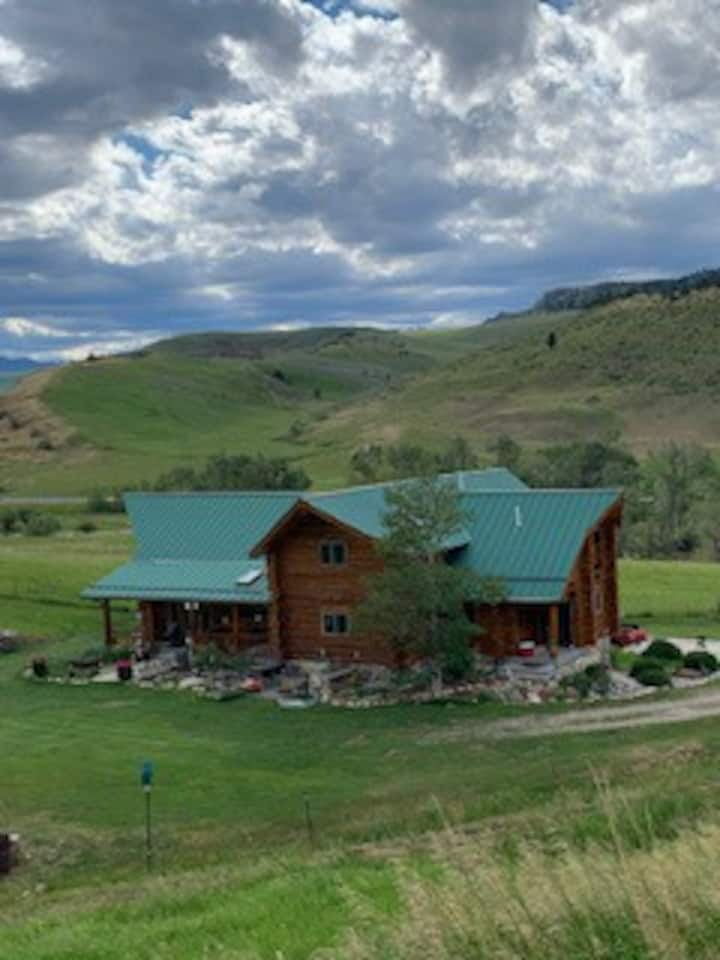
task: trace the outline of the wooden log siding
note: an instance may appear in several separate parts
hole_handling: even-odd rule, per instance
[[[573,641],[577,647],[595,645],[603,637],[614,634],[617,630],[619,613],[617,568],[618,532],[621,516],[621,508],[617,507],[611,511],[587,538],[567,587],[566,594],[571,603],[571,620]]]
[[[394,652],[381,638],[361,636],[352,631],[346,635],[326,635],[322,628],[322,613],[347,612],[352,620],[352,611],[364,597],[367,577],[383,568],[372,541],[338,527],[318,516],[309,513],[301,516],[271,544],[268,556],[269,577],[273,601],[269,613],[269,637],[278,654],[291,658],[327,656],[340,660],[357,660],[394,665],[397,661]],[[563,602],[569,605],[570,639],[576,646],[593,646],[601,637],[615,632],[618,624],[617,563],[618,532],[622,508],[618,504],[587,536],[567,585]],[[559,640],[560,603],[543,605],[503,604],[493,607],[482,605],[474,610],[474,621],[483,629],[475,644],[478,650],[495,657],[514,655],[520,640],[539,633],[545,641]],[[335,567],[322,564],[320,553],[321,544],[329,539],[342,539],[348,547],[348,563]]]
[[[273,639],[282,655],[291,658],[326,656],[343,661],[361,661],[394,664],[396,657],[390,646],[378,638],[359,635],[352,627],[353,611],[365,596],[368,577],[382,570],[382,564],[372,540],[338,527],[318,516],[309,513],[298,517],[291,527],[273,543],[269,558],[269,573],[275,611],[271,618]],[[321,544],[328,540],[342,540],[348,549],[346,563],[337,566],[322,564]],[[347,613],[350,618],[350,632],[346,634],[327,634],[323,632],[322,616],[326,613]]]

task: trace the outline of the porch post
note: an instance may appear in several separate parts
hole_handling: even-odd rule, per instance
[[[234,646],[236,650],[239,650],[241,646],[241,638],[242,630],[240,612],[240,606],[236,603],[232,609],[232,616],[233,632]]]
[[[556,605],[551,605],[549,609],[549,616],[548,627],[549,629],[548,644],[550,654],[553,659],[557,658],[559,652],[560,634],[560,624],[559,607]]]
[[[106,599],[102,601],[103,618],[104,626],[105,643],[107,647],[111,647],[114,643],[114,639],[112,631],[112,618],[110,601]]]

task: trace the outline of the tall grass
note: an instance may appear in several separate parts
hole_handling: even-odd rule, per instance
[[[720,825],[685,832],[672,842],[658,842],[648,850],[627,845],[625,823],[634,813],[605,793],[605,809],[613,844],[586,849],[570,848],[553,855],[527,846],[517,860],[490,855],[482,844],[450,830],[437,840],[435,871],[414,869],[406,864],[398,868],[405,909],[403,922],[391,932],[359,905],[353,930],[341,950],[322,955],[340,960],[524,960],[707,960],[720,956],[720,890],[715,871],[720,854]]]

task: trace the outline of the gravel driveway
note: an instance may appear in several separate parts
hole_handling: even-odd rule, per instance
[[[681,697],[630,704],[583,708],[560,713],[545,715],[534,713],[505,720],[487,721],[480,719],[471,723],[462,723],[440,732],[435,732],[425,737],[426,742],[452,742],[476,737],[480,739],[498,739],[516,737],[533,737],[548,736],[566,733],[580,733],[617,730],[650,725],[675,723],[711,717],[720,717],[720,687],[707,688]]]

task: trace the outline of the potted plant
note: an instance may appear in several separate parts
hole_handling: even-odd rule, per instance
[[[48,677],[49,672],[47,659],[44,657],[35,657],[32,661],[32,673],[37,678],[44,679]]]
[[[132,679],[133,668],[132,661],[129,657],[124,657],[116,661],[116,670],[118,678],[121,682],[126,682]]]

